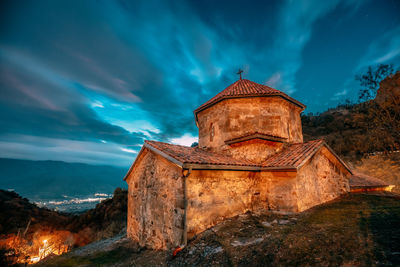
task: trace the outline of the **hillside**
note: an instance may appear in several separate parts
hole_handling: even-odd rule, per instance
[[[396,186],[393,191],[400,192],[400,154],[398,151],[400,148],[400,72],[389,76],[379,83],[375,99],[362,103],[350,105],[341,105],[318,115],[302,115],[302,122],[304,137],[305,141],[323,138],[333,150],[345,159],[354,169],[376,177]]]
[[[172,251],[165,252],[141,249],[127,239],[122,236],[92,244],[89,248],[82,247],[67,254],[44,261],[38,266],[251,266],[308,266],[312,265],[327,266],[363,266],[378,265],[397,266],[400,262],[400,196],[389,194],[380,195],[364,194],[354,195],[350,194],[339,199],[316,207],[300,214],[279,214],[268,212],[261,214],[248,213],[228,219],[212,228],[196,236],[176,257],[172,257]]]
[[[299,214],[280,214],[266,211],[261,214],[247,213],[227,220],[195,237],[175,258],[171,252],[154,251],[142,248],[125,237],[127,202],[127,190],[116,189],[113,198],[103,201],[93,209],[79,215],[62,213],[40,208],[13,192],[0,191],[1,225],[0,247],[6,245],[2,260],[17,260],[21,262],[41,259],[39,266],[144,266],[151,265],[174,266],[192,266],[305,265],[337,265],[354,266],[377,265],[400,265],[400,196],[390,193],[349,195]],[[382,82],[376,99],[355,105],[345,105],[318,115],[305,115],[302,119],[305,140],[324,138],[331,147],[348,161],[353,168],[396,185],[395,190],[400,191],[400,154],[395,151],[400,146],[397,129],[400,120],[395,121],[399,114],[394,104],[397,98],[389,97],[394,88],[400,80],[400,72]],[[16,190],[34,198],[57,198],[68,192],[84,195],[95,192],[110,192],[116,183],[122,183],[123,170],[106,166],[95,166],[47,161],[40,162],[0,159],[1,184],[16,184]],[[386,120],[380,112],[384,112],[391,120]],[[40,251],[52,252],[40,255]],[[17,170],[25,170],[20,175]]]
[[[400,71],[395,74],[389,76],[381,82],[376,94],[376,98],[362,103],[341,105],[336,108],[331,109],[318,115],[314,115],[310,114],[302,116],[302,121],[304,140],[306,141],[318,138],[323,138],[338,154],[353,160],[359,159],[367,153],[373,153],[379,151],[391,151],[400,149]]]
[[[34,204],[30,203],[28,199],[23,198],[16,193],[0,190],[0,235],[16,234],[20,230],[25,231],[27,228],[27,234],[33,233],[40,228],[52,228],[57,229],[66,227],[67,223],[72,217],[71,215],[55,212],[44,208],[40,208]]]
[[[39,207],[34,204],[30,203],[28,199],[23,198],[14,192],[0,190],[0,249],[2,249],[0,256],[0,260],[11,262],[16,261],[22,262],[29,255],[28,262],[35,257],[43,257],[36,254],[45,246],[47,250],[46,256],[48,253],[59,254],[69,250],[74,247],[82,246],[103,238],[109,238],[123,231],[126,227],[127,197],[127,191],[118,187],[114,192],[112,199],[107,199],[96,205],[96,207],[80,215],[74,215],[62,213]],[[8,257],[4,258],[5,253],[8,253]]]
[[[370,155],[363,157],[361,160],[353,162],[353,166],[357,171],[371,175],[387,182],[393,185],[397,185],[393,188],[393,192],[400,193],[400,153],[392,153],[394,154],[384,155],[385,154]]]

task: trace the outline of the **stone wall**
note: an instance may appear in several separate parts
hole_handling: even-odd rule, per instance
[[[296,172],[265,172],[233,171],[194,170],[187,180],[188,204],[188,238],[218,223],[226,218],[245,213],[247,211],[266,210],[270,209],[292,211],[297,211],[296,182]]]
[[[284,144],[279,142],[274,142],[265,140],[257,139],[253,139],[251,140],[245,141],[229,145],[225,153],[237,159],[243,159],[250,160],[256,163],[260,163],[265,162],[267,157],[276,153],[282,150]]]
[[[199,147],[206,147],[215,150],[226,150],[225,141],[230,139],[237,138],[249,133],[256,132],[268,134],[286,138],[289,143],[297,143],[303,141],[300,114],[302,109],[290,102],[279,97],[250,97],[248,98],[242,98],[226,99],[202,111],[197,114],[199,131]]]
[[[342,167],[328,149],[324,147],[319,151],[298,171],[297,182],[298,207],[298,211],[302,211],[322,203],[332,200],[349,191],[349,180],[350,173]]]
[[[297,212],[297,203],[298,197],[296,187],[297,171],[281,171],[262,171],[260,174],[263,179],[262,180],[266,182],[265,186],[266,190],[268,208],[272,210],[284,211]]]
[[[181,175],[181,168],[150,151],[145,149],[141,154],[134,167],[134,169],[127,179],[128,187],[128,214],[127,235],[134,240],[139,242],[140,245],[155,249],[160,249],[173,248],[181,244],[183,231],[183,213],[184,209],[182,180]]]
[[[192,236],[212,226],[226,218],[241,214],[249,210],[265,209],[298,212],[333,199],[349,191],[348,179],[350,173],[344,169],[330,152],[326,148],[322,148],[315,156],[298,171],[263,171],[259,172],[241,171],[194,170],[187,180],[188,196],[188,237]]]
[[[187,179],[188,207],[187,219],[188,221],[188,238],[212,226],[226,218],[247,212],[245,211],[261,208],[266,208],[266,194],[260,191],[262,182],[260,179],[259,172],[241,171],[234,171],[194,170]]]
[[[303,141],[303,136],[301,118],[300,113],[301,115],[302,109],[295,105],[291,104],[290,106],[289,104],[289,120],[288,129],[289,135],[288,133],[290,143],[302,143]]]
[[[348,180],[350,174],[327,148],[323,147],[298,171],[263,171],[259,172],[247,171],[203,170],[193,170],[186,180],[188,205],[187,210],[187,225],[188,239],[227,218],[247,212],[265,209],[298,212],[333,199],[350,190]],[[128,237],[138,241],[140,245],[155,249],[166,249],[173,248],[181,244],[183,235],[184,224],[183,219],[184,209],[182,169],[169,161],[145,148],[139,155],[133,170],[127,179],[128,187]]]

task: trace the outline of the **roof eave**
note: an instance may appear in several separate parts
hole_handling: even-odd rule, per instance
[[[141,154],[145,148],[161,156],[183,169],[202,170],[215,170],[238,171],[250,171],[254,172],[265,171],[298,171],[295,167],[291,166],[271,167],[263,167],[254,165],[254,166],[243,165],[225,164],[209,164],[189,163],[185,163],[180,161],[147,143],[144,143],[136,159],[128,171],[124,178],[125,182],[129,176],[134,169]]]
[[[392,186],[395,186],[393,185],[363,185],[351,186],[350,184],[350,188],[353,189],[360,189],[369,188],[367,189],[372,188],[384,188]]]
[[[146,148],[163,157],[180,167],[182,168],[183,164],[183,162],[181,162],[158,149],[145,142],[142,147],[136,158],[134,162],[123,179],[125,181],[133,170],[139,158],[139,157],[145,148]]]
[[[225,144],[229,145],[237,143],[255,139],[267,140],[268,141],[284,143],[284,141],[285,143],[287,138],[285,138],[270,136],[258,133],[256,133],[254,134],[240,137],[224,141],[225,143]]]
[[[192,170],[220,170],[247,171],[260,171],[261,168],[258,166],[252,166],[238,165],[218,164],[205,164],[189,163],[185,163],[182,167],[183,169],[187,169],[192,168]]]
[[[162,151],[154,147],[147,143],[145,143],[144,146],[150,150],[161,156],[162,156],[173,163],[182,168],[182,167],[184,163],[178,160]]]
[[[144,144],[141,149],[137,155],[135,160],[132,164],[125,176],[124,175],[123,181],[126,181],[129,176],[133,170],[135,165],[136,165],[137,160],[138,162],[139,157],[145,148],[144,149]]]
[[[129,176],[134,169],[141,155],[145,148],[163,157],[174,164],[183,169],[202,170],[207,170],[246,171],[258,172],[263,171],[280,171],[297,172],[322,146],[326,146],[333,155],[345,166],[347,170],[351,173],[351,171],[348,167],[329,147],[325,142],[323,142],[313,150],[314,151],[297,166],[287,165],[289,166],[280,166],[276,167],[272,166],[243,165],[225,164],[203,164],[197,163],[183,162],[154,147],[150,143],[145,142],[142,147],[136,159],[128,171],[124,178],[125,182]]]
[[[296,172],[298,168],[291,166],[269,167],[254,166],[238,165],[215,164],[203,164],[189,163],[185,163],[182,167],[183,169],[187,169],[192,168],[192,170],[225,170],[230,171],[228,170],[239,171],[251,171],[255,172],[266,171],[287,171]]]
[[[298,170],[299,169],[293,166],[280,166],[278,167],[261,167],[261,171],[284,171],[297,172]]]
[[[298,169],[302,168],[315,154],[318,151],[325,145],[326,145],[325,141],[324,141],[319,145],[313,149],[312,153],[309,154],[311,155],[309,155],[298,165],[297,166]]]
[[[333,151],[325,141],[322,141],[320,145],[315,148],[314,148],[313,152],[300,163],[297,167],[297,169],[299,169],[303,167],[315,154],[318,151],[324,146],[331,152],[334,156],[345,168],[352,176],[353,174],[351,170],[347,164]]]
[[[306,107],[307,106],[298,101],[288,96],[283,95],[278,93],[274,94],[260,95],[254,94],[235,96],[224,96],[217,100],[213,102],[211,102],[203,106],[201,106],[193,111],[195,116],[196,124],[197,122],[197,114],[202,111],[226,99],[242,98],[259,97],[275,97],[277,96],[282,98],[300,107],[304,111]]]
[[[331,147],[330,149],[330,147],[324,140],[324,143],[328,150],[337,158],[340,163],[342,163],[343,166],[348,170],[351,175],[354,175],[350,167],[335,153]]]

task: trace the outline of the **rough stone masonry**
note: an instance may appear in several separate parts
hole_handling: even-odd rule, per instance
[[[225,219],[248,211],[265,210],[274,210],[299,212],[335,198],[349,191],[349,179],[352,174],[351,170],[332,150],[322,139],[303,143],[300,114],[306,107],[302,104],[279,90],[244,79],[240,79],[209,100],[194,111],[196,123],[199,129],[199,146],[189,147],[153,141],[146,141],[125,178],[129,186],[128,199],[128,236],[137,241],[140,245],[155,249],[167,249],[186,244],[188,239]]]

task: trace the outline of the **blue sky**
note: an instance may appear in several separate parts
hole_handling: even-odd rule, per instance
[[[0,157],[108,164],[126,167],[134,160],[145,138],[189,145],[198,138],[192,110],[238,79],[236,72],[241,67],[246,78],[284,91],[308,106],[305,112],[320,112],[334,106],[348,98],[354,100],[359,89],[353,77],[370,66],[386,62],[400,66],[400,1],[339,1],[147,1],[27,1],[2,1],[0,9]]]

